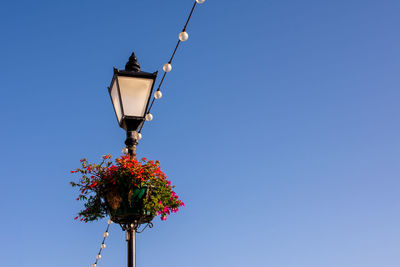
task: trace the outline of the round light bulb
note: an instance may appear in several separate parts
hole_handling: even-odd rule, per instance
[[[96,267],[96,264],[92,264],[92,267]]]
[[[167,63],[163,65],[163,70],[166,72],[170,72],[172,69],[172,65],[169,63]]]
[[[122,150],[123,155],[124,154],[128,154],[128,148],[124,147]]]
[[[179,36],[179,40],[183,42],[187,41],[189,37],[188,33],[185,31],[184,31],[180,33]]]
[[[109,218],[108,223],[109,225],[113,223],[114,222],[110,219]],[[125,148],[126,149],[128,150],[129,149]]]
[[[101,255],[99,253],[96,257],[98,260],[101,259]]]
[[[139,132],[137,136],[139,141],[140,140],[142,139],[142,134],[140,133]]]
[[[204,0],[196,0],[197,3],[200,4],[204,3],[206,1]]]
[[[104,234],[104,237],[108,237],[109,235],[108,231],[107,233],[106,231]]]
[[[138,140],[138,135],[137,131],[135,131],[132,133],[132,137],[137,140]]]
[[[156,91],[154,94],[155,99],[159,99],[162,98],[162,92],[160,91]]]
[[[101,246],[102,249],[105,249],[106,247],[107,246],[103,243]]]
[[[149,113],[148,113],[145,118],[146,118],[147,121],[152,121],[153,119],[153,115]]]

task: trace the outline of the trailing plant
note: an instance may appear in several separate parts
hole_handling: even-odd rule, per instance
[[[100,164],[90,164],[85,158],[81,160],[81,167],[70,172],[80,174],[79,182],[71,182],[71,186],[79,188],[79,195],[77,199],[84,202],[84,207],[75,218],[85,222],[97,220],[112,214],[121,207],[126,199],[129,201],[129,205],[135,206],[139,204],[131,202],[135,194],[141,190],[146,193],[142,201],[142,205],[137,206],[143,213],[153,217],[160,214],[161,220],[166,220],[167,215],[177,212],[184,204],[179,198],[173,189],[175,188],[160,169],[160,165],[159,161],[148,160],[144,158],[140,161],[128,155],[116,158],[114,163],[109,155],[104,155]]]

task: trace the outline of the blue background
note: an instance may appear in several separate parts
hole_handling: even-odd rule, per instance
[[[154,121],[146,124],[138,151],[140,156],[159,160],[187,206],[176,215],[170,216],[166,223],[156,219],[154,228],[138,236],[137,266],[156,267],[205,266],[348,267],[396,267],[400,261],[399,134],[400,2],[395,0],[281,1],[207,1],[196,8],[188,28],[189,40],[180,47],[163,87],[163,97],[153,108]],[[169,58],[194,1],[124,1],[9,1],[0,3],[0,51],[1,173],[0,196],[1,221],[0,266],[92,266],[100,244],[107,221],[84,224],[73,220],[81,204],[75,200],[77,192],[68,185],[75,178],[69,171],[79,166],[79,159],[85,157],[96,163],[104,153],[119,156],[125,138],[123,130],[118,127],[106,88],[110,83],[113,66],[123,68],[131,52],[135,51],[142,69],[150,72],[158,70]],[[126,245],[124,233],[114,223],[98,266],[126,266]]]

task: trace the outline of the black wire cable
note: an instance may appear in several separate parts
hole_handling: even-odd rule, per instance
[[[182,32],[185,32],[189,22],[191,18],[195,8],[197,4],[197,1],[195,1],[188,17],[185,24],[183,29]],[[175,56],[177,50],[181,42],[182,41],[178,39],[178,41],[168,63],[171,64]],[[162,85],[165,79],[167,72],[164,72],[164,73],[156,91],[160,91]],[[149,107],[146,113],[146,115],[150,113],[151,109],[152,108],[155,101],[154,95],[153,98]],[[139,133],[141,132],[145,122],[145,120],[144,119],[139,128],[138,134]]]
[[[179,45],[181,42],[179,39],[178,42],[170,59],[168,63],[170,64],[172,61],[174,57],[178,47],[179,47]]]
[[[97,263],[99,259],[98,260],[97,255],[102,255],[101,254],[101,253],[103,249],[102,245],[105,244],[105,239],[108,237],[104,235],[103,240],[101,244],[100,249],[98,253],[96,256],[96,260],[94,264],[95,265],[97,265]],[[105,232],[106,233],[108,233],[109,229],[109,228],[111,224],[109,223]]]
[[[183,29],[183,31],[185,31],[188,24],[190,20],[194,10],[197,4],[197,1],[195,1],[190,13],[186,23]]]

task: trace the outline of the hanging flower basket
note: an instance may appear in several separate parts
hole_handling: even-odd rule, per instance
[[[123,224],[128,224],[133,222],[137,222],[139,224],[151,222],[154,217],[151,213],[151,211],[144,209],[145,201],[149,201],[151,196],[152,190],[146,187],[140,188],[134,188],[129,191],[127,195],[117,193],[109,192],[106,196],[107,205],[112,208],[108,212],[112,220],[112,221]]]
[[[160,215],[162,220],[166,220],[166,216],[170,214],[178,211],[179,207],[184,205],[175,192],[171,182],[167,180],[165,175],[160,169],[160,162],[148,161],[144,157],[140,162],[130,156],[124,156],[117,158],[114,164],[110,155],[106,155],[100,164],[89,164],[85,158],[81,160],[82,167],[70,172],[80,174],[80,179],[78,183],[71,182],[73,187],[78,187],[80,193],[77,199],[84,201],[84,208],[80,211],[75,219],[87,222],[110,216],[113,221],[117,223],[124,224],[137,223],[135,224],[150,223],[155,216]]]

